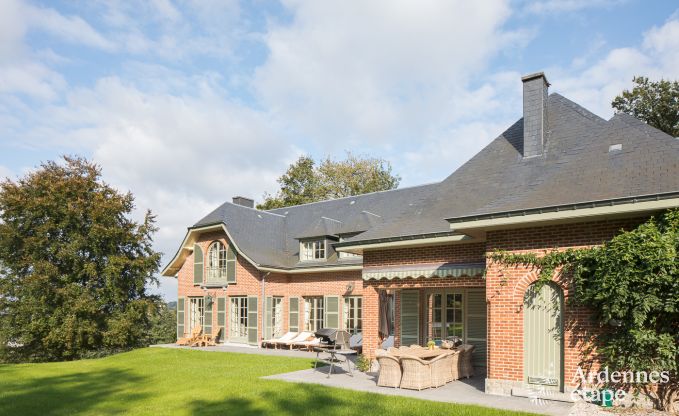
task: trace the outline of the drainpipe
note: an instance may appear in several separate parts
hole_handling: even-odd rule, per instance
[[[264,337],[263,331],[264,333],[266,314],[266,295],[265,297],[266,292],[265,288],[266,284],[266,278],[270,273],[269,271],[262,275],[260,271],[261,281],[261,289],[262,309],[259,314],[260,318],[260,326],[261,330],[257,332],[261,342]]]

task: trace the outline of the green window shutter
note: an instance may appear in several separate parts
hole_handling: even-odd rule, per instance
[[[293,297],[289,299],[289,332],[299,332],[299,298]]]
[[[258,298],[255,296],[248,297],[247,309],[248,311],[248,343],[250,344],[257,345],[259,341],[258,334]]]
[[[194,244],[194,285],[199,285],[203,283],[203,252],[201,248],[198,244]]]
[[[325,315],[324,319],[325,327],[328,328],[339,329],[340,321],[340,300],[339,296],[325,296],[324,303],[324,311]]]
[[[185,312],[185,300],[183,297],[179,297],[177,301],[177,339],[184,337]]]
[[[224,339],[225,335],[226,327],[226,297],[219,297],[217,300],[217,324],[220,330],[218,341],[220,342]]]
[[[487,308],[484,290],[470,290],[467,291],[466,306],[466,342],[476,346],[473,356],[474,362],[474,366],[481,367],[486,367],[487,347],[487,325],[486,314]]]
[[[227,251],[227,283],[236,283],[236,271],[237,255],[235,250],[233,246],[229,243]]]
[[[265,304],[265,323],[264,321],[265,326],[264,331],[264,339],[271,339],[273,331],[273,297],[266,297]]]
[[[213,310],[212,298],[208,296],[204,296],[204,305],[203,334],[212,334],[212,308]]]
[[[419,338],[420,334],[419,327],[420,323],[419,308],[419,302],[420,294],[418,290],[401,290],[401,314],[400,337],[400,345],[404,345],[419,344]]]

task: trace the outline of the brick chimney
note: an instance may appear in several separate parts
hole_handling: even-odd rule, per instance
[[[234,196],[232,199],[233,204],[243,206],[250,208],[254,208],[254,200],[252,199],[240,196]]]
[[[541,156],[543,153],[547,120],[547,106],[548,90],[549,84],[543,72],[539,72],[522,77],[523,88],[523,158]]]

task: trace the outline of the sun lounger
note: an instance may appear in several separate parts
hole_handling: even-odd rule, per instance
[[[262,347],[270,346],[274,346],[275,349],[276,345],[276,344],[284,342],[290,341],[295,338],[295,336],[299,333],[297,332],[287,332],[287,333],[280,337],[267,340],[263,340],[261,344]]]
[[[291,340],[288,341],[284,341],[276,343],[276,346],[287,347],[291,349],[292,345],[298,343],[305,342],[309,340],[314,336],[313,333],[309,332],[301,332]]]
[[[306,349],[310,351],[311,351],[313,347],[320,346],[322,340],[318,338],[314,338],[314,339],[306,341],[294,343],[291,346],[291,348],[296,347],[300,349]]]

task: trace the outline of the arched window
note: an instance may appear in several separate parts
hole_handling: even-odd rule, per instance
[[[221,241],[216,241],[210,245],[208,252],[207,273],[208,280],[225,280],[228,282],[235,282],[236,262],[236,255],[233,247],[224,245]]]

